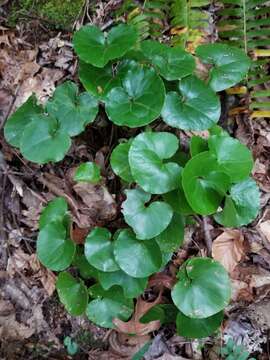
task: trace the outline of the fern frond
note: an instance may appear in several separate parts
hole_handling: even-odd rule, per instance
[[[270,76],[267,74],[270,61],[270,51],[269,47],[270,43],[269,39],[270,33],[270,12],[269,1],[265,0],[222,0],[223,8],[219,13],[220,17],[218,24],[219,37],[222,41],[235,46],[243,48],[247,53],[253,57],[253,62],[248,75],[247,84],[249,91],[249,107],[252,118],[261,117],[270,117],[270,103],[269,98]]]
[[[171,0],[170,19],[171,17],[170,23],[172,27],[171,31],[172,39],[172,44],[175,46],[181,46],[193,52],[197,45],[201,43],[206,35],[206,28],[208,27],[209,19],[209,14],[201,8],[207,6],[212,2],[209,0]]]

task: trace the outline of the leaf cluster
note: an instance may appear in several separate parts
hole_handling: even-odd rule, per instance
[[[241,50],[220,44],[200,45],[195,54],[210,67],[207,81],[199,79],[195,72],[195,57],[179,48],[173,48],[152,40],[139,41],[135,28],[122,23],[105,34],[96,26],[84,26],[74,34],[74,47],[80,59],[79,77],[87,92],[79,93],[75,84],[69,82],[59,86],[51,100],[42,108],[31,98],[9,119],[5,128],[5,136],[9,142],[18,147],[27,159],[41,163],[62,159],[70,144],[70,137],[78,135],[86,125],[93,121],[98,111],[98,102],[103,104],[109,120],[116,125],[137,128],[148,126],[135,136],[117,145],[112,152],[110,162],[113,172],[121,178],[126,189],[121,211],[127,227],[118,230],[113,234],[106,228],[96,227],[90,231],[83,246],[76,245],[70,238],[70,221],[67,205],[63,198],[56,198],[42,211],[37,247],[38,256],[43,265],[54,271],[60,271],[57,281],[57,289],[60,299],[70,314],[79,315],[86,313],[89,319],[100,326],[113,328],[115,317],[124,321],[131,317],[134,309],[133,300],[144,292],[150,276],[162,270],[173,254],[183,243],[186,217],[192,215],[213,215],[216,222],[225,226],[234,227],[248,224],[256,217],[259,207],[259,193],[255,182],[249,177],[253,164],[251,153],[247,148],[216,125],[220,115],[220,101],[217,92],[235,84],[243,78],[248,70],[250,61]],[[223,318],[223,310],[229,303],[231,290],[229,277],[222,265],[210,258],[189,258],[179,270],[171,296],[174,305],[170,321],[176,321],[178,334],[188,337],[206,337],[218,328]],[[210,129],[207,140],[194,135],[190,141],[190,150],[188,154],[182,153],[175,129],[198,131]],[[92,163],[81,164],[75,174],[75,180],[95,183],[100,180],[100,170]],[[160,117],[173,129],[170,133],[153,131],[149,125]],[[158,316],[161,322],[167,320],[163,312],[169,308],[161,307],[147,318]],[[66,271],[70,266],[77,269],[77,278]]]

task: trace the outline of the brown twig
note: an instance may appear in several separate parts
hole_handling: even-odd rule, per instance
[[[207,252],[208,256],[211,256],[212,250],[212,238],[209,229],[208,218],[207,216],[203,216],[202,219],[203,228],[205,237],[205,244],[206,242]]]

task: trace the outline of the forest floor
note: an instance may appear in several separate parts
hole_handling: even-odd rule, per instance
[[[44,205],[55,196],[64,196],[76,212],[84,218],[88,214],[88,229],[100,223],[117,225],[120,214],[120,205],[123,198],[119,184],[112,175],[108,159],[119,138],[128,135],[101,116],[82,135],[75,138],[71,149],[65,159],[56,165],[50,164],[39,166],[24,160],[19,152],[7,144],[3,135],[3,126],[9,115],[35,91],[40,102],[51,96],[57,84],[69,79],[77,81],[77,60],[72,48],[72,32],[84,23],[91,22],[107,29],[115,22],[114,12],[121,6],[122,1],[76,2],[77,7],[67,19],[61,17],[57,25],[57,17],[44,18],[45,9],[41,7],[37,16],[29,7],[18,10],[12,1],[0,0],[0,194],[0,360],[33,359],[130,359],[136,348],[136,339],[128,339],[111,330],[102,329],[94,325],[84,317],[72,317],[67,314],[57,297],[55,290],[55,275],[40,264],[36,256],[36,243],[39,215]],[[225,229],[213,223],[211,219],[188,226],[185,231],[185,244],[173,257],[172,263],[178,265],[191,253],[207,254],[206,238],[210,239],[212,255],[222,262],[230,272],[233,286],[232,302],[226,310],[226,317],[220,334],[202,341],[189,341],[176,335],[174,326],[164,326],[150,335],[154,341],[145,356],[146,360],[208,359],[213,360],[221,359],[219,354],[222,341],[231,338],[237,343],[241,343],[252,356],[261,360],[270,359],[270,140],[270,124],[266,119],[252,120],[246,112],[231,112],[231,108],[241,106],[242,99],[224,92],[222,96],[223,113],[220,124],[233,136],[251,148],[255,161],[253,176],[261,190],[261,211],[256,220],[248,226],[235,230]],[[105,196],[103,192],[98,192],[98,202],[85,190],[77,194],[70,180],[70,169],[84,161],[93,161],[100,165],[109,196]],[[68,336],[78,344],[79,350],[74,357],[69,356],[63,340]],[[191,134],[182,130],[180,136],[182,145],[186,143]],[[79,243],[83,236],[78,225],[73,230]],[[151,302],[151,289],[146,297]]]

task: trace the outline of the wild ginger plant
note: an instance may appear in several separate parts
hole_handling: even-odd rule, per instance
[[[37,254],[42,264],[48,268],[59,273],[56,285],[60,300],[70,314],[76,316],[86,313],[89,319],[98,325],[108,328],[115,328],[114,318],[127,321],[134,311],[134,300],[145,291],[150,276],[162,270],[183,242],[187,216],[202,215],[211,215],[218,224],[228,227],[237,227],[248,224],[257,216],[259,209],[259,191],[255,182],[250,176],[253,160],[249,149],[217,125],[221,111],[220,99],[216,92],[236,84],[244,78],[249,68],[250,60],[242,50],[221,44],[200,45],[195,54],[201,61],[209,65],[209,75],[206,81],[196,75],[195,57],[179,48],[172,48],[157,41],[147,40],[140,42],[134,29],[130,25],[120,24],[105,34],[96,26],[85,26],[75,33],[73,41],[75,50],[80,60],[79,76],[85,92],[80,93],[77,85],[70,81],[58,86],[52,98],[43,107],[38,105],[33,95],[8,120],[5,127],[5,137],[10,144],[18,148],[26,159],[40,164],[61,161],[69,149],[72,137],[81,133],[95,118],[98,113],[100,103],[104,105],[108,119],[116,125],[142,129],[136,136],[121,142],[113,149],[110,160],[111,169],[126,185],[126,199],[122,205],[122,213],[126,226],[113,234],[106,228],[96,227],[90,231],[83,246],[76,245],[70,237],[71,219],[66,201],[62,198],[57,198],[50,202],[41,214],[37,244]],[[192,338],[206,337],[218,329],[223,319],[224,308],[229,304],[231,292],[229,276],[221,264],[208,257],[194,257],[187,260],[180,268],[171,293],[172,304],[158,305],[141,320],[145,322],[157,319],[166,322],[167,311],[170,307],[170,321],[175,321],[180,335]],[[175,129],[197,131],[210,130],[208,139],[195,135],[190,140],[190,152],[183,156]],[[100,171],[94,163],[85,163],[77,169],[74,180],[96,183],[100,180]],[[155,131],[150,125],[160,117],[168,126],[166,131]],[[77,268],[79,276],[74,277],[67,271],[70,267]],[[94,284],[87,289],[90,278]]]

